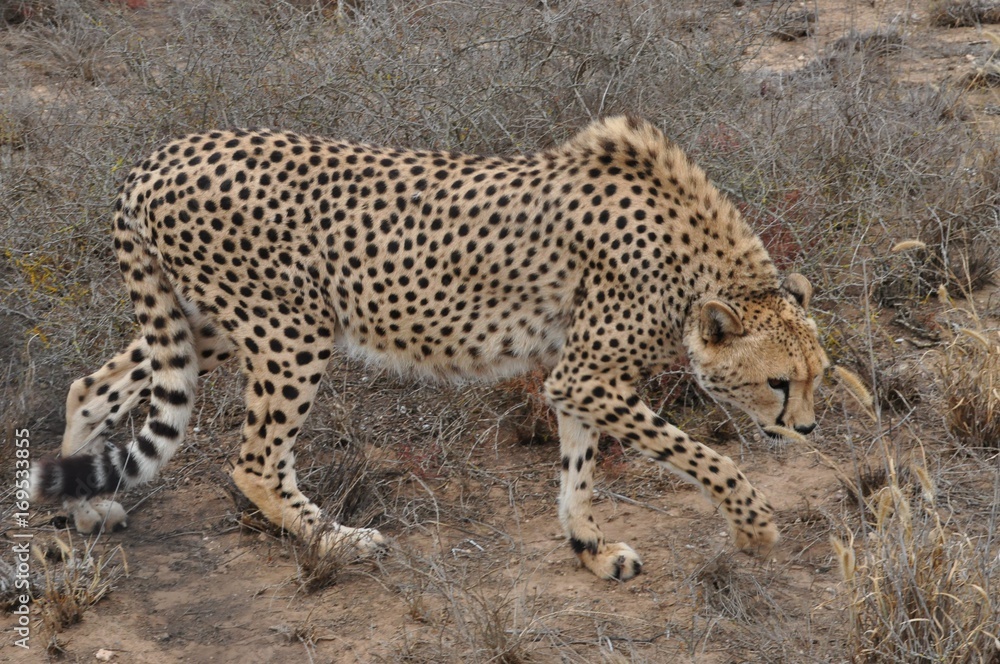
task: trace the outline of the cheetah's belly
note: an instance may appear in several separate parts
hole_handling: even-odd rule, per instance
[[[513,320],[508,316],[496,316],[496,320],[473,315],[471,320],[454,320],[445,316],[439,321],[427,321],[428,328],[443,336],[429,336],[415,341],[412,330],[387,330],[384,336],[363,333],[372,329],[369,323],[352,321],[346,326],[337,326],[336,345],[349,356],[406,374],[451,381],[496,380],[521,374],[534,369],[551,367],[557,362],[565,342],[568,323],[565,315],[542,311],[537,315]]]

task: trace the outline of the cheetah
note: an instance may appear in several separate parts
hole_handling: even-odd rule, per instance
[[[164,145],[130,171],[114,209],[114,246],[142,334],[125,351],[70,387],[61,458],[42,459],[32,470],[32,490],[39,499],[61,499],[80,532],[125,521],[121,504],[98,497],[151,480],[176,452],[190,420],[199,375],[233,358],[247,377],[241,451],[232,471],[235,483],[270,521],[305,539],[319,533],[324,547],[348,546],[363,556],[387,546],[380,532],[326,523],[319,508],[297,488],[293,448],[335,347],[368,361],[435,379],[499,379],[542,366],[549,371],[543,389],[557,417],[561,462],[558,515],[571,548],[585,567],[601,578],[626,580],[641,572],[641,558],[628,544],[607,542],[592,510],[593,475],[599,435],[613,436],[697,485],[727,520],[737,547],[766,550],[779,538],[773,508],[730,459],[693,440],[642,402],[635,384],[644,373],[686,360],[705,391],[745,411],[763,427],[778,425],[806,435],[815,428],[814,392],[828,363],[808,308],[812,287],[801,274],[780,277],[761,241],[699,168],[651,123],[627,115],[596,121],[563,144],[542,152],[506,157],[385,148],[287,132],[242,130],[196,133]],[[129,410],[148,399],[148,415],[140,432],[124,446],[107,442],[108,432]]]

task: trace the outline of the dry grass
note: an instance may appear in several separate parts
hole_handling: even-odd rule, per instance
[[[325,465],[315,465],[302,475],[301,486],[307,494],[323,497],[322,507],[329,518],[352,527],[375,527],[384,513],[386,487],[379,480],[380,474],[371,462],[364,445],[357,440],[354,444],[345,446],[335,460]],[[358,557],[349,541],[328,550],[321,544],[329,529],[321,528],[308,542],[295,542],[293,546],[298,572],[298,582],[306,592],[316,592],[334,584],[345,567]]]
[[[996,533],[972,538],[957,530],[947,511],[937,505],[934,487],[923,468],[917,471],[922,486],[921,498],[910,499],[894,478],[866,500],[875,518],[872,530],[857,542],[833,541],[846,587],[851,619],[850,637],[854,661],[886,663],[942,662],[947,664],[1000,662],[1000,644],[997,627],[1000,623],[1000,599],[994,590],[998,570]]]
[[[959,332],[945,350],[940,367],[941,387],[945,402],[945,417],[950,432],[961,445],[971,448],[979,448],[994,453],[1000,448],[1000,340],[996,331],[981,332],[960,328]]]
[[[321,528],[307,541],[293,543],[294,558],[297,568],[296,580],[302,590],[308,593],[314,593],[335,585],[347,566],[356,560],[357,554],[350,542],[345,540],[330,549],[324,543],[324,537],[330,533],[330,528]]]
[[[787,11],[781,18],[778,25],[773,30],[772,34],[779,39],[787,41],[793,41],[814,35],[819,15],[815,10],[805,9],[806,10]]]
[[[932,25],[948,28],[972,27],[984,24],[1000,23],[1000,4],[992,0],[933,0],[930,4],[930,21]]]
[[[992,88],[1000,85],[1000,67],[994,62],[987,62],[981,66],[975,67],[962,77],[962,83],[970,89],[977,88]]]
[[[55,12],[57,4],[54,0],[0,0],[0,28],[20,24],[26,22],[43,22],[51,19]]]
[[[52,540],[50,555],[34,547],[36,561],[40,564],[44,587],[41,596],[35,599],[41,621],[48,643],[47,648],[50,654],[58,654],[62,649],[58,636],[64,629],[81,621],[86,611],[107,596],[121,579],[128,576],[128,570],[123,549],[119,547],[96,557],[88,546],[85,550],[78,549],[72,541],[66,542],[57,537]]]
[[[928,460],[942,462],[928,453],[928,437],[910,422],[913,408],[903,414],[891,433],[882,429],[884,412],[878,406],[872,445],[877,451],[869,457],[855,460],[855,473],[838,472],[846,496],[843,540],[831,535],[831,543],[843,579],[849,617],[848,637],[851,661],[871,663],[935,662],[992,664],[1000,661],[1000,599],[994,590],[1000,565],[996,502],[981,494],[973,502],[984,506],[983,520],[959,518],[955,501],[962,501],[954,487],[948,488],[928,470]],[[989,405],[968,402],[970,395],[990,397],[998,366],[990,355],[997,353],[997,344],[978,331],[960,329],[954,341],[944,348],[937,366],[941,407],[951,434],[967,447],[982,447],[983,439],[968,435],[988,425],[991,411]],[[978,322],[976,314],[960,308],[953,313]],[[943,286],[938,297],[943,305],[953,305]],[[1000,476],[991,474],[994,494],[1000,489]],[[902,249],[923,250],[917,242]]]
[[[766,620],[780,610],[775,604],[774,598],[765,585],[761,569],[749,569],[722,558],[716,558],[705,565],[695,573],[694,579],[699,591],[700,598],[711,611],[725,616],[740,623],[749,624],[759,623]]]
[[[488,562],[477,548],[472,553],[456,555],[456,550],[425,556],[412,556],[401,550],[398,556],[386,560],[382,574],[394,573],[393,578],[402,579],[396,589],[409,608],[409,614],[414,622],[423,626],[422,636],[405,637],[396,647],[398,657],[379,661],[428,661],[524,664],[535,661],[529,651],[529,643],[547,631],[548,616],[542,614],[539,599],[528,592],[526,580],[514,571]]]

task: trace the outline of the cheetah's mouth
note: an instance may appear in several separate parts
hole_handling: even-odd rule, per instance
[[[789,428],[778,425],[771,426],[763,427],[763,430],[772,441],[784,440],[796,442],[808,442],[805,436]]]

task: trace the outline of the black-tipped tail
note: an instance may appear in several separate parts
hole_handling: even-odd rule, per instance
[[[31,475],[31,487],[32,495],[35,500],[58,500],[76,498],[89,498],[97,495],[111,493],[126,485],[122,477],[123,470],[128,476],[130,469],[133,475],[138,475],[138,466],[135,459],[127,451],[109,444],[101,453],[76,455],[63,458],[50,458],[41,460],[33,464]]]

